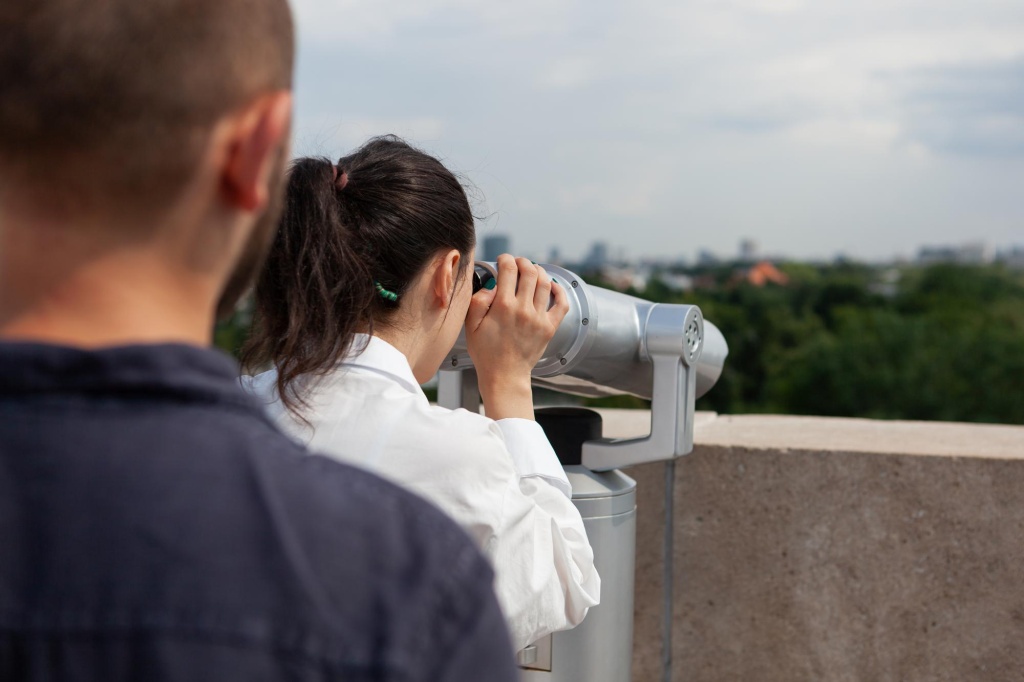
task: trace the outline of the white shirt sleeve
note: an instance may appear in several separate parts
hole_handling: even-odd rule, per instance
[[[488,443],[478,442],[478,457],[490,459],[487,469],[494,486],[500,479],[503,490],[500,514],[494,523],[492,541],[486,545],[496,573],[495,590],[507,618],[515,648],[520,649],[553,632],[571,628],[582,622],[589,609],[600,602],[600,578],[594,565],[594,557],[581,516],[572,501],[568,480],[540,426],[530,420],[509,419],[487,424],[489,435],[477,432]]]
[[[545,478],[537,476],[520,477],[516,485],[508,485],[491,555],[496,575],[495,590],[507,617],[514,645],[518,650],[548,634],[573,627],[583,621],[589,609],[600,602],[600,578],[594,565],[594,557],[580,514],[571,501]]]
[[[535,421],[517,418],[509,418],[496,421],[501,431],[513,462],[521,477],[539,476],[567,496],[571,500],[572,493],[571,486],[561,465],[541,426]]]

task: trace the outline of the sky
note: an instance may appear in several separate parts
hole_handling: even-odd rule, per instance
[[[735,255],[741,238],[755,239],[764,253],[797,258],[849,257],[870,260],[915,256],[920,246],[984,241],[995,247],[1024,246],[1024,0],[516,0],[293,0],[299,35],[294,143],[296,154],[340,157],[375,134],[395,133],[441,159],[470,186],[480,235],[509,234],[516,251],[543,259],[554,246],[567,258],[581,257],[599,239],[628,257],[691,258],[702,248],[724,257]]]

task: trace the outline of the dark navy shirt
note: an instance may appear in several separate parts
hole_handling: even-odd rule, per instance
[[[437,509],[373,475],[306,452],[281,434],[236,386],[236,366],[215,351],[177,345],[139,346],[88,351],[44,345],[0,343],[0,680],[120,681],[409,680],[515,680],[516,675],[507,632],[491,588],[492,572],[466,535]]]

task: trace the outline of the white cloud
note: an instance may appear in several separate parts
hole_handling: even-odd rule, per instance
[[[585,10],[582,0],[519,0],[513,3],[495,2],[488,0],[291,0],[302,40],[321,45],[332,45],[342,41],[372,49],[392,44],[425,23],[440,19],[450,21],[449,28],[519,38],[556,33],[566,28],[572,9]]]
[[[441,119],[428,117],[398,118],[350,116],[342,117],[324,115],[313,118],[300,118],[294,144],[296,155],[321,154],[335,156],[352,150],[370,138],[379,135],[392,134],[426,146],[443,136],[445,126]]]
[[[557,193],[560,204],[569,211],[574,212],[582,211],[586,213],[603,212],[615,217],[639,217],[651,212],[657,188],[651,185],[633,182],[609,181],[601,183],[590,183],[560,188]]]
[[[538,79],[538,83],[542,88],[559,89],[572,89],[587,85],[593,82],[598,75],[593,61],[586,57],[568,57],[557,59],[543,67]]]
[[[374,134],[394,131],[443,154],[478,183],[506,229],[538,251],[553,243],[603,238],[613,242],[625,216],[638,253],[684,247],[666,241],[682,220],[718,251],[731,252],[733,239],[763,229],[773,233],[760,241],[796,251],[839,249],[856,254],[848,240],[872,234],[863,252],[884,252],[929,239],[934,229],[972,231],[971,217],[984,210],[995,240],[1024,222],[1024,206],[1007,178],[1024,171],[1024,102],[1002,94],[1024,90],[1024,73],[1006,66],[1024,61],[1024,7],[1019,0],[693,0],[683,3],[661,0],[523,0],[514,4],[482,0],[296,0],[301,41],[296,147],[340,153]],[[608,168],[619,174],[615,182],[604,176]]]
[[[752,10],[772,14],[786,14],[798,11],[805,7],[805,2],[802,0],[748,0],[745,2],[735,4],[741,7],[746,7]]]

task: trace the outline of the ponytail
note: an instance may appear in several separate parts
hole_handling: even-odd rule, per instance
[[[351,352],[355,333],[372,333],[375,323],[384,322],[400,308],[405,292],[433,256],[442,250],[457,249],[467,262],[475,243],[473,219],[466,195],[458,180],[437,160],[394,137],[375,138],[336,165],[324,158],[305,158],[295,161],[289,173],[279,231],[255,287],[255,312],[252,332],[242,351],[242,366],[252,370],[271,362],[277,369],[277,390],[284,405],[297,417],[307,405],[296,382],[301,376],[320,377],[332,370]]]
[[[340,216],[335,165],[325,158],[304,158],[295,162],[288,177],[285,204],[278,233],[255,289],[256,307],[253,332],[242,352],[242,364],[251,368],[271,360],[277,368],[277,388],[282,401],[289,410],[297,413],[306,404],[293,382],[304,374],[322,374],[334,366],[350,352],[354,335],[359,331],[372,328],[373,318],[368,314],[376,294],[373,279],[354,247],[353,240]]]

